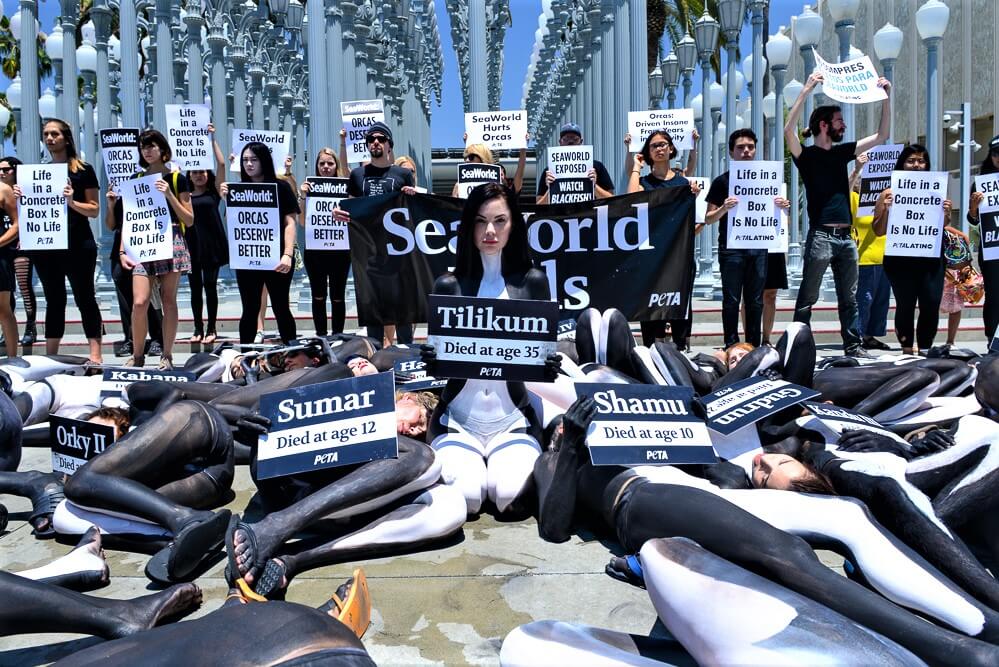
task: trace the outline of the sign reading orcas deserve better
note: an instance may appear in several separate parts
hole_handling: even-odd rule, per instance
[[[120,397],[123,390],[134,382],[154,380],[183,383],[196,381],[196,376],[191,372],[175,370],[166,371],[137,368],[105,368],[103,372],[100,397],[102,398]]]
[[[327,468],[397,457],[398,449],[395,410],[393,372],[384,373],[327,382],[261,395],[260,413],[271,420],[271,432],[259,438],[257,474],[261,480]]]
[[[52,454],[52,468],[54,472],[71,475],[88,461],[92,459],[112,445],[115,439],[115,429],[111,426],[52,415],[49,420],[50,439]]]
[[[513,381],[545,381],[544,363],[547,357],[555,353],[558,322],[558,306],[552,301],[493,299],[473,297],[432,295],[428,295],[428,342],[435,347],[437,358],[435,374],[440,377]]]
[[[751,377],[704,396],[702,400],[706,410],[708,426],[714,431],[727,435],[759,421],[788,407],[816,397],[820,392],[782,380],[771,380],[760,377]]]
[[[645,385],[594,384],[583,383],[574,385],[578,396],[592,396],[598,410],[588,430],[586,440],[593,465],[649,465],[712,464],[718,462],[705,423],[694,414],[691,408],[693,390],[688,387],[669,387]]]

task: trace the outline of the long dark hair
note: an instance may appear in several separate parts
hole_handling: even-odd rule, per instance
[[[66,144],[65,153],[69,172],[75,173],[84,167],[85,163],[80,159],[72,132],[72,128],[63,120],[56,118],[47,118],[43,120],[42,128],[49,124],[55,124],[60,128],[60,133],[64,138]]]
[[[151,129],[147,129],[140,134],[138,138],[138,144],[140,149],[139,156],[139,165],[145,168],[149,166],[148,162],[142,157],[141,149],[147,146],[154,145],[160,149],[161,157],[161,163],[165,164],[172,159],[172,150],[165,136],[157,130]]]
[[[667,130],[663,129],[657,129],[650,133],[643,145],[640,152],[647,165],[651,167],[653,163],[651,152],[651,147],[652,139],[656,136],[662,136],[669,144],[669,153],[667,161],[674,159],[678,153],[671,136]]]
[[[458,229],[456,260],[454,275],[458,278],[469,278],[480,280],[484,274],[479,251],[475,244],[474,237],[476,218],[483,206],[488,202],[495,199],[503,199],[509,208],[511,217],[510,221],[511,227],[508,241],[502,252],[501,270],[504,277],[525,273],[534,266],[529,249],[527,227],[513,191],[505,185],[497,183],[488,183],[472,189],[465,204]]]
[[[9,156],[0,158],[0,162],[7,162],[10,166],[15,168],[12,172],[14,176],[14,181],[16,184],[16,174],[17,176],[16,166],[24,164],[20,159],[14,156]]]
[[[824,122],[831,126],[835,113],[841,112],[841,107],[837,105],[823,105],[814,109],[808,121],[808,126],[802,133],[804,137],[817,137],[820,132],[820,123]]]
[[[242,161],[243,155],[248,151],[252,153],[260,162],[262,174],[262,182],[271,183],[277,183],[277,178],[272,156],[270,151],[266,145],[260,142],[250,142],[245,145],[239,157],[241,178],[242,182],[248,182],[251,180],[246,171]]]
[[[221,199],[218,193],[215,171],[211,170],[193,170],[186,173],[186,177],[192,194],[194,189],[193,182],[191,175],[194,171],[203,171],[207,174],[206,189],[206,193],[210,194],[215,201]]]
[[[910,156],[917,154],[921,154],[925,157],[926,165],[926,171],[932,170],[928,151],[926,147],[917,143],[913,143],[905,146],[902,150],[896,162],[894,169],[896,171],[903,171],[905,162]]]
[[[980,175],[986,175],[999,172],[999,167],[996,167],[991,157],[991,154],[987,154],[980,166]]]

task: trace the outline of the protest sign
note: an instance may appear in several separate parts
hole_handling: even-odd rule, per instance
[[[593,398],[597,411],[588,429],[586,441],[593,465],[653,465],[712,464],[718,462],[705,423],[695,416],[691,408],[693,393],[692,388],[643,385],[577,383],[574,387],[578,396],[589,396]]]
[[[474,144],[484,144],[493,151],[500,150],[513,150],[527,147],[527,112],[523,110],[481,112],[465,113],[465,129],[467,136],[466,146]]]
[[[587,174],[593,167],[593,147],[589,145],[580,145],[578,146],[552,147],[547,148],[548,170],[556,179],[573,178],[587,178]]]
[[[495,164],[473,163],[462,163],[457,166],[457,196],[462,199],[467,199],[471,190],[480,185],[491,182],[502,182],[502,171],[500,166]]]
[[[776,213],[777,213],[778,239],[777,244],[768,248],[768,254],[787,254],[789,250],[789,209],[777,207]],[[780,197],[787,199],[787,185],[784,183],[780,183]]]
[[[208,126],[211,121],[211,111],[209,106],[195,104],[187,105],[165,104],[166,115],[167,139],[172,152],[172,162],[176,163],[182,171],[197,170],[214,171],[216,167],[213,152],[212,141],[208,131]]]
[[[686,177],[689,182],[698,184],[700,189],[696,199],[695,214],[694,222],[698,224],[704,224],[705,220],[707,205],[707,194],[710,188],[710,179],[703,177]]]
[[[290,151],[291,139],[291,132],[279,131],[268,131],[248,129],[233,129],[232,134],[230,171],[240,173],[242,152],[247,143],[260,142],[267,146],[270,151],[275,169],[279,173],[283,173],[284,163]]]
[[[100,130],[99,135],[104,167],[110,189],[117,192],[119,183],[128,179],[140,169],[138,162],[139,158],[138,136],[141,130],[133,128],[117,128]]]
[[[347,134],[346,138],[347,158],[350,163],[360,163],[370,159],[365,140],[365,134],[370,126],[377,122],[384,122],[384,105],[381,99],[344,102],[340,102],[342,123],[343,127]]]
[[[419,359],[407,359],[394,362],[394,371],[397,390],[410,392],[423,391],[433,391],[442,390],[448,381],[445,377],[440,379],[427,374],[425,363]]]
[[[17,182],[23,192],[18,201],[19,241],[21,250],[63,250],[68,248],[68,213],[66,199],[63,192],[68,182],[68,169],[66,163],[52,163],[43,165],[28,165],[22,164],[16,166]]]
[[[273,270],[281,260],[281,230],[276,183],[232,183],[228,185],[226,218],[229,247],[229,265],[233,269]]]
[[[305,209],[305,248],[309,250],[349,250],[349,242],[346,223],[334,219],[333,212],[342,199],[346,198],[349,179],[345,178],[319,177],[308,177],[309,188]]]
[[[686,185],[579,203],[556,206],[524,205],[521,210],[528,227],[528,242],[539,267],[547,273],[553,297],[568,317],[576,317],[583,308],[619,308],[630,321],[685,317],[693,277],[694,198]],[[457,230],[464,202],[449,197],[394,194],[344,200],[341,206],[350,212],[351,254],[360,325],[426,321],[426,295],[432,291],[435,278],[454,268]]]
[[[270,432],[259,438],[257,457],[257,478],[266,479],[380,459],[395,458],[398,452],[393,373],[388,372],[298,387],[262,395],[260,399],[260,413],[271,420]]]
[[[840,435],[847,431],[854,430],[863,430],[873,432],[900,442],[905,442],[902,438],[887,429],[873,418],[855,411],[835,405],[805,401],[803,406],[816,417],[830,436],[829,441],[835,440]]]
[[[889,188],[891,175],[904,144],[886,144],[874,148],[868,151],[868,162],[864,164],[861,173],[859,200],[857,216],[873,216],[876,200],[884,190]]]
[[[894,171],[891,176],[892,204],[889,210],[885,256],[899,256],[939,258],[941,254],[942,229],[945,224],[943,206],[947,193],[947,172],[909,171]]]
[[[730,166],[729,195],[738,199],[738,205],[727,214],[727,248],[732,249],[766,249],[777,246],[780,242],[779,227],[774,201],[780,194],[780,186],[783,179],[783,163],[776,161],[734,161]]]
[[[880,77],[868,55],[841,63],[831,63],[823,59],[813,47],[817,71],[823,74],[823,93],[831,99],[848,104],[860,104],[886,100],[888,96],[884,89],[876,85]]]
[[[980,221],[979,226],[982,248],[983,259],[987,261],[999,259],[999,174],[983,175],[975,176],[975,186],[977,191],[983,193],[983,199],[979,206]]]
[[[430,294],[428,298],[428,342],[436,348],[437,359],[435,375],[441,377],[514,381],[549,381],[545,376],[545,359],[555,353],[558,321],[558,306],[550,301],[495,299]]]
[[[101,399],[121,397],[123,391],[132,383],[142,381],[158,381],[184,383],[196,381],[196,376],[191,372],[175,370],[171,371],[136,368],[104,368],[103,373],[100,394]]]
[[[51,444],[53,472],[71,475],[88,461],[100,454],[115,442],[115,427],[52,415],[49,418],[49,439]]]
[[[119,187],[119,195],[122,201],[122,248],[132,261],[139,262],[173,259],[173,237],[171,217],[165,195],[155,188],[156,182],[162,180],[159,173],[122,182]]]
[[[630,149],[632,153],[639,153],[645,141],[653,131],[664,129],[668,132],[675,148],[680,151],[693,149],[694,113],[692,109],[682,108],[668,110],[628,111],[628,131],[631,135]]]
[[[818,396],[820,392],[782,380],[770,380],[760,377],[751,377],[728,386],[704,396],[702,400],[706,410],[708,425],[714,431],[727,435],[776,413],[790,406]]]
[[[549,204],[553,205],[591,201],[594,199],[594,183],[588,178],[562,178],[552,182],[549,187]]]

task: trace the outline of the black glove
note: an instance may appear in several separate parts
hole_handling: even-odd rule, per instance
[[[585,437],[590,424],[597,411],[596,403],[588,396],[581,396],[570,406],[562,418],[562,442],[564,447],[567,443],[575,443],[578,447],[585,441]]]
[[[744,470],[739,466],[729,462],[720,462],[716,464],[703,466],[702,470],[704,478],[716,486],[723,489],[750,489],[752,486],[748,477]]]
[[[553,354],[546,357],[544,367],[545,368],[544,375],[546,381],[554,382],[560,373],[561,369],[561,356],[558,354]]]
[[[768,380],[773,381],[778,381],[784,379],[781,372],[774,367],[770,367],[758,373],[758,377],[762,377]]]
[[[941,429],[933,429],[918,435],[909,443],[912,449],[912,458],[918,457],[939,452],[954,446],[955,442],[951,433]]]
[[[435,374],[437,358],[435,346],[427,344],[420,344],[420,357],[425,366],[425,370],[428,376],[436,377],[436,372]]]
[[[865,452],[885,452],[894,454],[908,460],[914,457],[914,451],[903,443],[888,436],[870,431],[859,429],[844,431],[840,437],[837,446],[841,451],[858,453]]]
[[[252,446],[258,442],[260,436],[267,434],[271,425],[271,420],[257,413],[250,413],[240,418],[235,425],[233,433],[234,440],[248,446]]]

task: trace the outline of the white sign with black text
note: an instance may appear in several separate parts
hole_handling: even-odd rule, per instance
[[[631,135],[630,149],[632,153],[639,153],[645,141],[653,131],[664,129],[669,133],[674,146],[679,151],[690,150],[694,147],[692,134],[695,127],[693,109],[682,108],[668,110],[628,111],[628,131]]]
[[[859,203],[857,211],[857,217],[873,215],[876,201],[882,192],[890,187],[890,179],[898,158],[905,144],[887,144],[878,146],[868,151],[868,161],[864,165],[861,172],[860,181]]]
[[[782,380],[771,380],[761,377],[750,377],[706,395],[702,399],[706,412],[708,425],[711,429],[724,435],[728,435],[740,429],[755,423],[790,406],[818,396],[820,392]]]
[[[556,179],[570,179],[587,178],[587,174],[593,167],[593,147],[589,145],[580,145],[578,146],[552,147],[547,148],[548,170]]]
[[[365,135],[369,127],[377,122],[385,122],[384,104],[381,99],[340,102],[342,123],[343,127],[346,132],[346,143],[348,162],[358,164],[370,159],[365,139]]]
[[[465,113],[465,129],[467,136],[466,146],[474,144],[484,144],[492,150],[514,150],[526,148],[527,122],[527,112],[523,110],[480,112]]]
[[[126,368],[105,368],[102,375],[100,395],[101,399],[122,397],[122,393],[131,383],[143,381],[156,381],[186,383],[196,381],[196,377],[192,372],[175,370],[169,371],[135,368]]]
[[[888,96],[885,90],[877,85],[879,76],[869,56],[864,56],[841,63],[831,63],[823,59],[813,47],[817,71],[823,74],[822,91],[827,97],[840,102],[851,104],[860,104],[886,100]]]
[[[736,207],[727,214],[727,248],[732,249],[766,249],[778,247],[780,242],[779,221],[775,212],[775,198],[780,195],[783,176],[783,163],[776,161],[733,161],[730,166],[729,179],[729,196],[738,199]]]
[[[166,116],[167,139],[172,151],[172,162],[176,163],[183,171],[198,170],[214,171],[215,167],[211,138],[208,131],[208,126],[211,121],[211,111],[209,106],[202,104],[181,105],[165,104]]]
[[[828,435],[833,436],[829,440],[834,440],[847,431],[854,430],[863,430],[873,432],[900,442],[905,442],[902,438],[892,432],[871,417],[852,410],[831,404],[806,401],[802,405],[817,418]]]
[[[906,171],[894,171],[891,176],[892,203],[889,212],[885,255],[936,258],[940,258],[943,228],[945,224],[943,202],[946,197],[948,174],[944,172]]]
[[[19,239],[21,250],[63,250],[68,248],[68,217],[67,202],[63,192],[68,182],[68,171],[66,163],[52,163],[41,165],[16,165],[17,184],[21,186],[22,194],[18,201]]]
[[[349,179],[334,177],[308,177],[309,186],[305,210],[305,249],[310,250],[349,250],[349,241],[346,223],[334,219],[333,211],[346,196]]]
[[[228,187],[226,202],[226,217],[229,246],[229,264],[232,269],[274,270],[281,259],[281,230],[276,183],[230,183]]]
[[[247,144],[253,142],[260,142],[267,146],[270,151],[276,173],[283,173],[285,161],[290,152],[291,136],[290,132],[280,131],[268,131],[248,129],[233,129],[232,134],[230,171],[240,173],[242,151]]]
[[[165,195],[157,189],[155,184],[162,179],[160,173],[134,179],[126,180],[119,185],[119,195],[122,200],[122,248],[133,262],[142,262],[173,259],[173,237],[171,217]]]
[[[100,130],[99,134],[104,168],[110,189],[117,192],[119,183],[132,177],[140,168],[138,162],[139,158],[138,137],[141,130],[133,128],[116,128]]]

